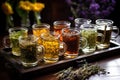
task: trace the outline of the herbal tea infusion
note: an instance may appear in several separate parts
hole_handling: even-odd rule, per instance
[[[17,28],[10,28],[9,30],[9,34],[10,42],[12,49],[12,54],[16,56],[20,56],[21,54],[19,46],[19,43],[18,38],[21,36],[25,36],[23,37],[27,36],[28,32],[28,29],[26,28],[19,28],[15,27]]]

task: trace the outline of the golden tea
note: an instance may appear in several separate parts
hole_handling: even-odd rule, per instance
[[[36,35],[34,36],[39,37],[38,43],[41,44],[40,34],[41,35],[43,33],[49,33],[50,31],[50,25],[48,24],[42,23],[38,25],[36,24],[32,26],[33,30],[33,35]]]
[[[56,39],[56,37],[50,34],[42,34],[42,36],[41,34],[42,44],[44,48],[44,61],[47,63],[53,63],[58,61],[59,59],[60,49],[60,45],[63,43],[58,40],[60,39]],[[65,52],[65,48],[63,45],[63,49],[64,48],[62,52]]]

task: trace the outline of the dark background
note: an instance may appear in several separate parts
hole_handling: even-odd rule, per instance
[[[68,20],[68,18],[71,14],[71,13],[68,6],[65,2],[65,0],[39,0],[45,4],[45,7],[41,13],[41,17],[42,17],[41,21],[45,23],[47,23],[51,25],[51,29],[52,29],[52,25],[55,20]],[[119,17],[120,13],[120,8],[119,10],[120,1],[118,0],[116,0],[116,4],[115,9],[110,15],[110,16],[107,18],[112,20],[114,21],[114,25],[118,26],[120,29],[119,25],[120,27],[120,15]],[[5,28],[6,25],[5,20],[5,14],[3,13],[1,7],[0,10],[0,35],[4,35],[8,32],[7,31]],[[19,25],[18,21],[19,23],[19,17],[17,16],[16,15],[16,20],[18,17],[18,20],[14,21],[16,22],[16,25]],[[31,15],[30,19],[31,18],[31,26],[33,22],[32,21],[33,20]],[[5,1],[3,0],[1,0],[0,3],[0,5]]]

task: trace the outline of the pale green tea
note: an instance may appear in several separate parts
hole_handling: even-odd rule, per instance
[[[96,45],[97,35],[97,31],[96,31],[93,29],[83,29],[81,32],[82,37],[86,38],[87,40],[87,45],[83,50],[83,52],[88,53],[90,53],[96,50]]]
[[[9,30],[10,34],[9,32],[10,39],[10,43],[12,48],[12,54],[16,56],[20,56],[21,52],[20,54],[19,44],[19,41],[18,40],[19,36],[27,36],[27,30],[23,28],[19,28],[21,29],[17,28],[13,29],[14,28],[10,28]],[[22,31],[22,29],[23,29],[23,30]]]

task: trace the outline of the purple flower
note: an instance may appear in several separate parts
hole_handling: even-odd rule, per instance
[[[87,11],[81,11],[81,17],[83,17],[87,18],[88,14],[87,16]]]
[[[69,4],[67,5],[71,5],[72,1],[70,0],[65,0],[66,2],[67,3]]]
[[[116,2],[116,0],[66,0],[67,2],[70,6],[71,7],[73,8],[71,9],[75,9],[71,11],[75,11],[73,13],[77,13],[75,15],[73,14],[74,18],[75,16],[76,15],[78,16],[76,17],[90,18],[96,20],[94,19],[101,18],[105,18],[110,15],[110,14],[114,9]]]
[[[111,4],[112,2],[111,6],[115,6],[116,2],[115,0],[111,0]]]
[[[100,15],[100,11],[95,11],[95,15],[98,16]]]
[[[69,21],[70,19],[71,21],[75,19],[73,17],[69,17]]]
[[[90,3],[94,1],[91,0],[86,0],[86,3]]]
[[[110,1],[111,0],[100,0],[101,3],[106,3]]]
[[[114,9],[114,8],[110,6],[108,7],[107,8],[108,11],[113,11]]]
[[[92,5],[91,3],[89,9],[93,11],[98,10],[100,7],[100,5],[96,3],[92,3]]]
[[[107,16],[111,13],[107,10],[104,10],[101,12],[102,16]]]

